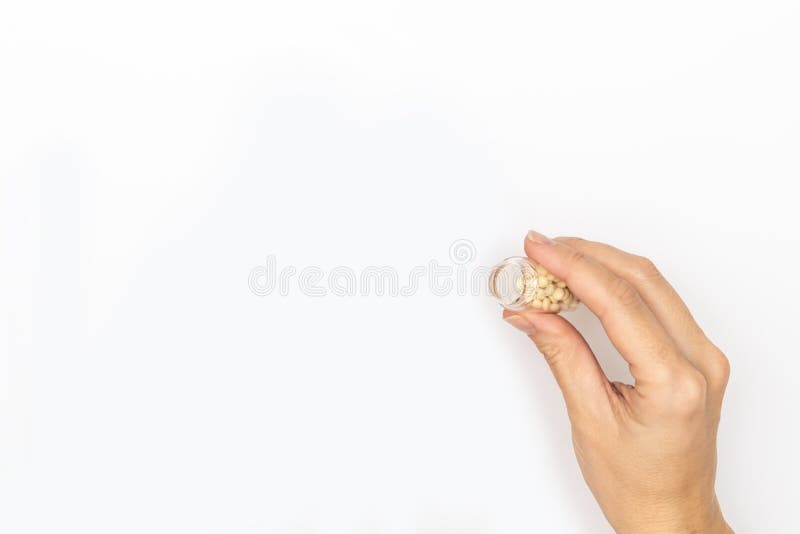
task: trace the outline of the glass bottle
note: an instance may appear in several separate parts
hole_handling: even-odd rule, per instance
[[[529,309],[555,313],[574,309],[579,301],[569,289],[564,281],[559,279],[542,267],[526,257],[510,257],[497,264],[491,271],[489,277],[489,290],[491,295],[505,308],[512,311],[518,311]]]

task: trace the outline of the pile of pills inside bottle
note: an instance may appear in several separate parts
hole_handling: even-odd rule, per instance
[[[557,312],[571,310],[577,305],[578,300],[563,281],[556,277],[541,266],[534,263],[529,258],[513,257],[505,260],[493,268],[489,277],[489,289],[492,296],[504,307],[513,311],[519,311],[525,309],[533,309],[545,312]]]

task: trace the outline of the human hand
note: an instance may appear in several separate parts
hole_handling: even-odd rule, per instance
[[[531,231],[525,239],[526,255],[566,282],[573,292],[600,320],[611,341],[628,364],[635,385],[609,382],[583,336],[562,316],[535,311],[503,312],[504,319],[528,335],[545,357],[563,393],[571,423],[575,453],[584,478],[609,522],[618,533],[712,533],[733,532],[724,520],[714,490],[716,463],[716,439],[722,401],[729,374],[729,362],[722,352],[708,340],[677,293],[649,261],[607,245],[575,238],[550,239]]]

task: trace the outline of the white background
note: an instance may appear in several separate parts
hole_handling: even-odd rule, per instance
[[[499,320],[500,310],[485,297],[420,291],[410,297],[308,297],[294,285],[287,296],[256,297],[248,289],[248,273],[273,253],[279,267],[392,265],[402,276],[433,259],[446,265],[450,243],[464,237],[478,248],[472,267],[520,253],[526,229],[604,240],[652,258],[682,293],[709,336],[728,353],[733,369],[719,437],[718,493],[726,516],[738,532],[797,533],[799,366],[797,313],[800,221],[795,185],[800,175],[800,5],[796,2],[164,2],[16,2],[0,6],[0,342],[0,531],[7,533],[593,533],[610,531],[577,471],[559,392],[543,361],[526,339]],[[626,372],[588,311],[571,314],[613,378]]]

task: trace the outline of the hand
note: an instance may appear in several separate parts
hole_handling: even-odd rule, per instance
[[[527,256],[566,282],[577,297],[598,317],[611,341],[628,364],[636,384],[610,383],[583,337],[568,321],[558,315],[534,311],[504,312],[505,320],[528,335],[542,352],[563,393],[571,423],[575,453],[584,478],[609,522],[618,533],[705,533],[732,532],[725,522],[715,495],[716,439],[721,405],[729,373],[729,363],[723,353],[708,340],[677,293],[648,260],[603,244],[575,238],[550,239],[531,231],[524,242]]]

